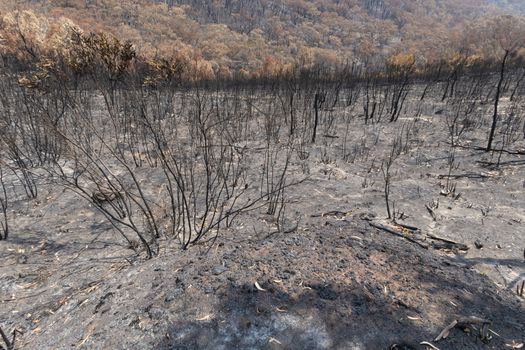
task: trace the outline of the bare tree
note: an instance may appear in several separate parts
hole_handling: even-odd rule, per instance
[[[2,220],[0,223],[0,240],[7,239],[9,234],[9,223],[7,214],[8,204],[8,199],[6,187],[6,183],[4,181],[4,172],[0,161],[0,209],[2,213]]]
[[[493,146],[493,142],[499,117],[498,111],[502,90],[503,84],[505,80],[507,67],[509,60],[515,57],[518,49],[522,48],[525,44],[525,20],[511,16],[501,16],[491,20],[487,25],[487,30],[491,32],[492,36],[490,40],[483,39],[487,46],[486,50],[488,51],[499,65],[499,74],[495,92],[492,117],[492,121],[486,149],[488,151],[492,150]]]

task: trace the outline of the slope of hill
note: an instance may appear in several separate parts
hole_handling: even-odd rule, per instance
[[[200,59],[216,71],[220,68],[237,70],[243,68],[252,71],[263,67],[270,59],[282,64],[296,62],[306,64],[320,61],[335,64],[349,60],[382,57],[401,51],[410,51],[418,54],[421,59],[445,54],[454,49],[455,43],[463,42],[465,29],[469,24],[482,21],[481,17],[524,8],[520,1],[468,0],[464,1],[448,0],[441,1],[415,0],[352,0],[348,1],[330,0],[205,0],[135,0],[122,2],[113,0],[14,1],[6,0],[0,7],[1,13],[17,10],[30,10],[46,18],[46,29],[52,29],[52,23],[61,22],[68,18],[86,31],[107,31],[122,39],[131,40],[141,53],[166,55],[176,51],[180,55]]]

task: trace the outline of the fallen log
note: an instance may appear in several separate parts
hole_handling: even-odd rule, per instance
[[[447,178],[452,179],[466,178],[473,179],[484,179],[490,177],[488,176],[483,174],[477,173],[465,173],[463,174],[452,174],[442,175],[438,175],[438,179],[443,179]]]
[[[351,213],[350,211],[346,212],[341,211],[337,210],[333,210],[331,211],[326,212],[319,214],[314,214],[309,216],[312,217],[325,217],[330,216],[339,217],[339,216],[343,217],[348,215]]]
[[[436,235],[428,233],[427,236],[432,239],[435,240],[447,243],[447,245],[451,247],[459,250],[469,250],[469,247],[466,245],[465,244],[456,242],[449,239],[444,238],[436,236]]]
[[[403,238],[411,242],[416,244],[425,249],[427,249],[430,247],[425,243],[421,242],[405,234],[398,232],[393,229],[387,227],[373,222],[369,222],[369,224],[373,227]]]
[[[474,324],[480,325],[480,330],[479,328],[480,336],[481,340],[488,340],[490,339],[488,326],[492,323],[491,321],[474,316],[468,317],[461,317],[455,320],[445,327],[440,334],[436,337],[434,341],[439,341],[439,340],[447,338],[450,332],[453,328],[458,327],[464,330],[468,328],[471,329],[476,329],[471,326]]]

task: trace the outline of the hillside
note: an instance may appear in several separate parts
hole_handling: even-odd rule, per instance
[[[446,84],[433,83],[421,100],[422,86],[411,83],[398,120],[390,123],[392,86],[380,84],[344,88],[336,104],[337,87],[284,88],[213,90],[145,89],[131,85],[118,91],[112,101],[108,84],[99,91],[67,89],[64,81],[45,91],[21,87],[9,79],[0,80],[0,140],[3,147],[0,156],[0,204],[8,203],[0,217],[0,244],[0,330],[17,335],[15,349],[143,349],[380,350],[488,350],[519,349],[525,341],[525,298],[518,291],[525,283],[523,252],[525,218],[523,188],[525,175],[524,86],[510,102],[511,90],[504,93],[494,153],[479,147],[485,145],[492,108],[484,96],[493,96],[491,75],[462,77],[449,97],[442,99]],[[323,93],[326,108],[315,109],[315,90]],[[435,340],[444,328],[459,321],[445,339]],[[366,95],[377,96],[371,113],[367,106]],[[516,86],[519,76],[514,74],[508,86]],[[390,204],[394,221],[386,219]],[[319,126],[313,125],[318,112]]]
[[[352,0],[348,1],[330,0],[217,0],[213,1],[191,0],[169,0],[163,1],[141,0],[126,1],[104,0],[21,1],[7,0],[0,7],[4,17],[14,10],[30,10],[36,13],[42,31],[47,32],[72,21],[86,31],[102,31],[111,33],[120,39],[131,40],[140,53],[150,55],[170,55],[174,53],[193,59],[198,59],[215,71],[243,68],[254,72],[270,62],[308,64],[318,62],[336,64],[351,60],[367,60],[384,57],[399,52],[415,52],[420,62],[448,54],[467,40],[465,36],[469,25],[483,23],[482,16],[489,17],[505,12],[516,12],[524,9],[520,1],[469,0],[465,1],[447,0],[442,1],[412,0]]]
[[[519,2],[479,0],[186,0],[157,2],[142,0],[0,0],[0,350],[37,349],[130,349],[181,350],[185,349],[338,350],[484,350],[523,349],[525,345],[525,17],[512,15],[524,8]]]

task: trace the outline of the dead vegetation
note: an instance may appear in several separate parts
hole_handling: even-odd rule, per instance
[[[320,66],[309,70],[297,68],[272,80],[253,81],[180,82],[176,66],[139,67],[131,46],[103,37],[75,35],[72,61],[35,66],[35,75],[17,71],[16,67],[3,66],[0,87],[0,125],[2,148],[0,166],[1,244],[15,244],[6,257],[20,268],[39,254],[59,259],[70,243],[63,237],[62,246],[49,243],[23,245],[22,214],[30,216],[33,224],[50,210],[96,209],[105,220],[97,224],[118,235],[106,240],[124,242],[135,254],[115,259],[131,267],[158,263],[171,254],[203,260],[201,253],[222,250],[222,235],[258,238],[249,248],[271,256],[272,252],[264,249],[264,240],[295,238],[303,250],[290,253],[296,255],[311,253],[302,235],[314,231],[320,246],[333,260],[318,258],[322,266],[310,266],[306,258],[298,269],[307,275],[287,286],[315,292],[325,301],[337,295],[326,282],[304,284],[302,279],[313,279],[315,267],[323,270],[323,277],[335,286],[334,266],[341,258],[335,248],[348,239],[367,263],[372,258],[364,246],[374,242],[346,228],[374,234],[383,245],[375,251],[378,269],[383,259],[395,259],[399,253],[391,250],[386,258],[381,252],[389,247],[373,228],[390,235],[418,258],[403,256],[410,263],[426,267],[425,258],[438,264],[434,254],[464,255],[471,247],[453,226],[434,233],[436,225],[454,225],[447,220],[455,205],[485,225],[505,210],[476,200],[467,186],[484,181],[504,182],[512,178],[523,157],[523,88],[520,84],[522,61],[503,59],[504,73],[495,71],[489,63],[451,68],[436,78],[433,71],[417,71],[409,54],[387,63],[379,72],[359,70],[352,64],[336,74]],[[52,315],[70,302],[75,313],[102,287],[93,314],[103,313],[118,288],[99,279],[71,287],[52,307],[34,309]],[[348,300],[359,299],[352,312],[370,305],[417,310],[403,301],[376,300],[397,282],[381,268],[377,276],[384,279],[381,289],[364,277],[348,279],[341,289],[360,286],[358,295],[345,295]],[[481,341],[491,341],[490,321],[469,317],[467,306],[436,340],[442,340],[454,328],[479,332]],[[357,221],[352,210],[373,207],[369,202],[353,196],[356,189],[381,202],[381,214],[365,212]],[[94,244],[111,251],[98,237],[80,240],[82,248],[66,256],[72,264]],[[65,201],[64,191],[72,192],[85,202],[77,207],[55,209]],[[128,326],[145,330],[155,317],[126,319]],[[264,265],[259,275],[263,277],[272,265],[237,263],[237,272]],[[274,283],[257,279],[246,284],[266,293]],[[27,316],[32,336],[43,331],[36,316]],[[223,265],[201,267],[218,277],[228,269]],[[76,345],[88,346],[94,334],[90,327]],[[53,264],[56,285],[70,280]],[[213,322],[212,312],[193,316],[199,322]],[[335,235],[329,239],[332,251],[322,244],[324,229]],[[77,226],[57,227],[60,234],[81,228],[78,220],[72,220]],[[45,288],[37,278],[19,288]],[[151,293],[165,282],[154,281],[143,289]],[[15,304],[38,293],[4,299]],[[1,332],[7,350],[13,348],[16,330],[11,341]],[[432,221],[423,227],[419,216],[430,214]],[[279,263],[294,261],[285,249]],[[294,298],[281,295],[273,288],[280,302]],[[93,278],[75,269],[68,274]],[[272,337],[271,344],[282,345],[284,340]],[[409,181],[431,184],[422,189]],[[256,302],[256,314],[267,314]],[[523,296],[523,284],[516,287],[518,296]],[[152,278],[153,272],[145,269],[144,278]],[[17,290],[11,280],[5,290]],[[444,322],[434,316],[432,326]],[[411,245],[425,253],[413,253]],[[432,166],[434,173],[420,170]],[[191,292],[186,284],[183,295]]]

